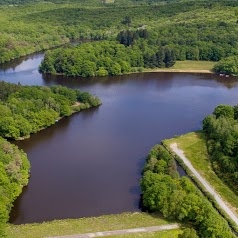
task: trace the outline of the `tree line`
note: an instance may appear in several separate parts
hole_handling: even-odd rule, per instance
[[[114,41],[103,41],[99,42],[95,42],[85,43],[75,47],[65,47],[46,52],[44,59],[39,68],[40,73],[61,74],[74,77],[79,76],[85,77],[94,76],[121,75],[130,72],[142,71],[144,67],[170,67],[174,65],[175,59],[173,51],[166,47],[164,48],[156,49],[159,51],[154,55],[154,59],[149,58],[147,52],[143,52],[138,45],[125,46]]]
[[[147,47],[147,54],[151,57],[157,53],[155,49],[165,47],[170,48],[174,53],[176,60],[194,60],[217,61],[229,56],[238,54],[235,47],[237,40],[235,40],[236,36],[232,34],[227,37],[232,27],[224,22],[219,22],[216,24],[211,23],[208,28],[206,23],[199,22],[190,24],[180,23],[175,24],[175,25],[150,29],[126,30],[122,31],[118,34],[117,39],[121,44],[127,45],[138,44],[143,48]],[[231,38],[233,38],[234,42],[231,42]],[[202,32],[198,31],[202,28]]]
[[[13,4],[15,5],[16,4],[18,5],[19,4],[37,3],[38,2],[51,2],[59,4],[68,3],[77,3],[81,5],[85,5],[90,6],[90,5],[97,6],[103,5],[101,0],[0,0],[0,5]]]
[[[14,201],[21,193],[23,187],[27,185],[29,177],[29,173],[30,165],[26,155],[23,151],[18,149],[15,145],[11,144],[1,137],[0,138],[0,159],[1,157],[0,166],[0,237],[4,237],[5,231],[5,226],[9,219],[9,214],[12,207]]]
[[[216,61],[228,56],[237,55],[237,49],[236,44],[238,37],[236,6],[238,5],[237,1],[221,0],[212,2],[208,1],[166,1],[166,4],[159,4],[159,1],[130,1],[128,6],[126,2],[116,0],[115,4],[101,4],[101,1],[94,0],[68,1],[53,0],[45,4],[45,1],[37,1],[33,4],[26,3],[31,0],[24,0],[25,4],[11,6],[1,5],[0,10],[1,18],[0,37],[0,63],[38,51],[44,50],[67,43],[73,39],[108,40],[115,40],[119,32],[126,31],[136,32],[139,29],[147,29],[149,34],[146,40],[146,44],[149,45],[148,55],[154,55],[155,52],[154,47],[167,47],[173,50],[177,60],[211,60]],[[10,0],[1,0],[4,2],[10,2]],[[158,4],[152,5],[157,2]]]
[[[208,115],[203,121],[203,130],[206,136],[207,148],[209,154],[211,159],[212,165],[214,170],[222,180],[226,182],[232,189],[236,194],[238,187],[238,105],[234,106],[225,105],[221,104],[215,108],[212,115]]]
[[[231,75],[238,76],[238,56],[231,56],[226,58],[225,58],[221,60],[216,64],[215,65],[213,69],[215,72],[225,74]]]
[[[0,136],[6,138],[17,139],[23,137],[27,137],[32,133],[34,133],[55,123],[60,117],[68,116],[77,111],[97,106],[101,104],[100,99],[86,92],[82,92],[78,90],[75,90],[60,86],[43,87],[37,86],[28,86],[16,85],[3,82],[0,82],[0,92],[4,92],[0,96]],[[81,102],[76,105],[75,102]]]
[[[215,237],[219,238],[228,237],[235,237],[228,225],[228,223],[224,220],[195,186],[187,177],[179,177],[179,176],[176,170],[176,165],[173,158],[162,145],[156,145],[150,152],[146,159],[146,163],[143,170],[143,176],[141,180],[142,198],[143,206],[151,212],[161,212],[164,217],[177,220],[190,225],[194,228],[186,229],[179,237],[183,238],[187,237],[191,237],[195,238],[199,236],[205,238]]]

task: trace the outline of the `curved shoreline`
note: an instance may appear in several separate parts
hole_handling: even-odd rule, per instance
[[[36,132],[26,136],[17,138],[17,139],[14,140],[16,141],[25,140],[30,138],[31,136],[32,135],[37,133],[54,125],[62,119],[68,117],[69,117],[75,114],[75,113],[79,113],[80,111],[89,109],[94,107],[98,107],[102,105],[102,103],[96,106],[91,106],[91,105],[88,107],[84,108],[80,108],[81,105],[85,105],[85,103],[82,103],[78,101],[77,101],[72,105],[70,106],[75,108],[73,109],[75,110],[73,110],[71,115],[67,116],[62,116],[57,118],[54,123],[47,127],[44,127],[40,129]]]
[[[149,70],[151,69],[143,71],[143,73],[150,73],[163,72],[167,73],[171,72],[176,73],[203,73],[210,74],[214,74],[216,73],[211,70],[198,70],[186,69],[188,70],[182,69],[153,69]]]
[[[132,67],[132,71],[124,73],[122,73],[118,75],[107,75],[110,76],[118,76],[134,74],[145,73],[183,73],[198,74],[196,73],[205,74],[212,74],[216,75],[217,73],[213,71],[214,62],[208,61],[193,61],[188,60],[184,61],[176,61],[176,63],[173,67],[169,68],[141,68],[141,71],[140,69],[135,67],[135,68],[134,72]],[[53,75],[61,75],[74,78],[73,76],[67,76],[63,73],[57,73]],[[44,73],[47,74],[52,75],[54,74],[48,73]],[[91,77],[100,77],[95,75]],[[83,77],[81,76],[74,76],[77,77]]]
[[[198,73],[207,74],[215,74],[213,75],[217,74],[211,70],[189,70],[191,69],[186,70],[172,69],[146,69],[142,71],[132,72],[130,72],[118,75],[107,75],[110,76],[119,76],[135,74],[148,73],[189,73],[194,74]],[[50,73],[45,73],[43,74],[57,76],[62,76],[72,78],[82,77],[83,78],[89,78],[91,77],[74,76],[76,77],[70,76],[66,76],[65,74],[61,73],[52,74]],[[92,76],[92,78],[97,77],[101,77],[99,76]],[[104,75],[103,77],[105,77]]]

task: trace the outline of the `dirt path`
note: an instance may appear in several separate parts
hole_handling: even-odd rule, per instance
[[[170,145],[170,148],[182,159],[185,164],[191,171],[194,175],[202,184],[206,189],[214,198],[219,205],[227,214],[236,224],[238,227],[238,218],[233,212],[226,204],[211,185],[204,179],[192,165],[190,161],[186,158],[183,151],[179,149],[178,148],[177,143],[174,143]]]
[[[136,233],[151,232],[168,230],[177,229],[181,227],[177,224],[172,224],[170,225],[165,225],[159,226],[147,227],[128,229],[122,230],[108,231],[92,233],[81,234],[75,235],[62,236],[48,237],[46,238],[86,238],[99,237],[103,237],[117,235],[129,234]]]

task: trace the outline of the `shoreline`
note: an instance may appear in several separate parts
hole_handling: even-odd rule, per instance
[[[204,74],[210,74],[217,75],[216,73],[211,70],[198,70],[186,69],[188,70],[182,69],[161,69],[157,68],[159,69],[146,69],[142,71],[131,72],[123,73],[125,74],[115,75],[99,76],[86,77],[78,76],[72,77],[74,76],[67,76],[62,73],[50,74],[52,73],[40,73],[42,74],[54,76],[62,76],[70,78],[91,78],[100,77],[98,78],[108,77],[121,76],[134,74],[149,73],[186,73],[195,74],[199,73]]]
[[[12,140],[15,141],[22,141],[30,138],[31,136],[31,135],[35,134],[52,126],[59,122],[60,120],[64,118],[69,117],[75,114],[75,113],[79,113],[80,111],[89,109],[94,107],[98,107],[102,105],[103,104],[100,104],[96,106],[91,106],[91,105],[88,107],[84,108],[80,108],[81,105],[85,105],[85,103],[82,103],[78,101],[77,101],[72,105],[70,106],[76,108],[73,110],[71,115],[67,116],[58,117],[55,121],[54,123],[47,127],[44,127],[40,129],[36,132],[26,136],[17,138],[17,139]]]
[[[173,67],[167,68],[152,68],[136,67],[132,67],[130,72],[120,73],[122,74],[117,75],[113,75],[101,76],[103,77],[107,77],[120,76],[133,74],[146,73],[180,73],[201,74],[207,74],[220,75],[213,71],[213,68],[215,64],[215,62],[209,61],[198,61],[186,60],[184,61],[176,61],[175,65]],[[67,77],[72,78],[78,78],[76,77],[83,78],[87,78],[89,77],[75,76],[67,76],[63,73],[54,73],[56,74],[49,73],[45,73],[43,74],[50,75],[54,75],[58,76],[58,75]],[[100,79],[100,76],[95,75],[90,77],[90,78],[99,77]]]
[[[216,73],[211,70],[201,70],[185,69],[149,69],[142,72],[143,73],[153,73],[160,72],[171,73],[169,72],[174,73],[201,73],[210,74],[214,74]]]

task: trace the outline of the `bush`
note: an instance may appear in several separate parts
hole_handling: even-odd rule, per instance
[[[232,57],[228,57],[221,60],[214,66],[213,70],[218,73],[224,73],[230,75],[238,76],[238,56],[230,56]]]

